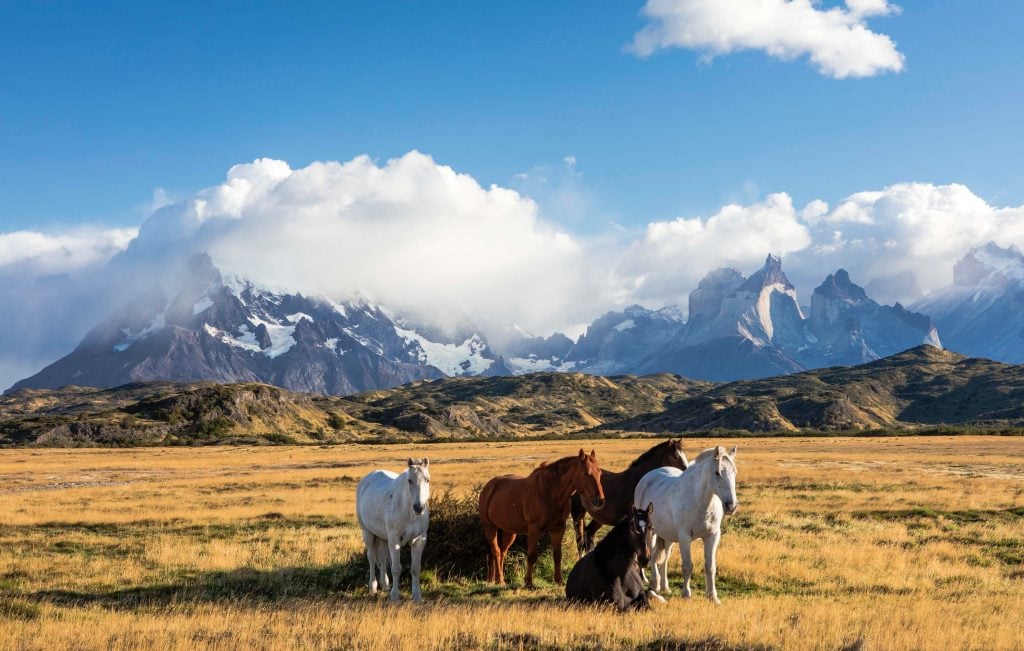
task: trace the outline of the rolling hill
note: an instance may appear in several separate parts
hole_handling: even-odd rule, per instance
[[[690,380],[670,374],[604,377],[575,373],[544,372],[518,376],[443,378],[345,397],[298,393],[258,383],[214,384],[135,383],[111,389],[68,387],[57,389],[23,389],[0,396],[0,445],[91,446],[180,445],[240,443],[322,443],[415,440],[503,439],[571,435],[613,436],[630,433],[682,433],[712,430],[742,430],[754,433],[895,429],[939,425],[972,425],[1006,428],[1024,425],[1024,367],[968,357],[929,346],[922,346],[856,367],[836,367],[764,379],[718,384]]]

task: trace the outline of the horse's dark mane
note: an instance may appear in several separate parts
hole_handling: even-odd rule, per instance
[[[656,455],[661,453],[663,449],[668,446],[672,446],[674,443],[671,439],[658,444],[643,453],[630,464],[627,469],[632,469],[644,463],[653,459]]]
[[[536,473],[542,471],[553,471],[557,473],[561,473],[565,471],[565,466],[572,462],[577,460],[578,456],[570,456],[551,461],[546,461],[539,464],[533,473]]]

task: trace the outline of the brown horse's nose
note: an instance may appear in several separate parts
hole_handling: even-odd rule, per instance
[[[593,500],[594,507],[599,509],[603,507],[605,503],[605,499],[601,497],[599,497]]]

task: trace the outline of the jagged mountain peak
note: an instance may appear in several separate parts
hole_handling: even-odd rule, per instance
[[[984,245],[972,248],[954,265],[954,284],[960,286],[977,286],[981,285],[998,286],[1014,281],[1024,281],[1024,254],[1014,245],[1004,248],[993,242],[989,242]]]
[[[782,260],[780,256],[769,253],[762,268],[753,274],[741,285],[740,290],[754,292],[760,292],[763,288],[775,285],[779,285],[788,290],[793,290],[794,287],[785,274],[782,268]]]
[[[821,285],[819,285],[813,292],[829,298],[853,301],[859,301],[868,300],[868,297],[864,289],[852,281],[847,271],[843,269],[839,269],[833,274],[828,275]]]
[[[730,290],[734,289],[743,283],[745,278],[739,270],[731,267],[721,267],[712,270],[707,273],[698,284],[698,289],[726,289]]]

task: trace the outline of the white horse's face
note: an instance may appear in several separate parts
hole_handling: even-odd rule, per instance
[[[736,484],[737,468],[735,460],[737,450],[735,446],[730,452],[726,453],[724,448],[719,448],[720,452],[715,459],[717,466],[716,471],[712,479],[712,487],[714,492],[721,500],[725,513],[730,515],[736,512],[739,506],[736,490]]]
[[[417,515],[422,514],[424,510],[428,507],[430,492],[430,483],[429,462],[427,458],[420,460],[410,458],[408,461],[408,487],[412,501],[412,509]]]

